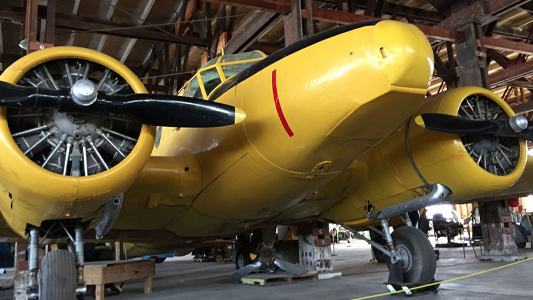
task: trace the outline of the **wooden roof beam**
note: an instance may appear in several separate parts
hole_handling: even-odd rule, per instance
[[[508,82],[533,74],[533,61],[524,63],[518,64],[489,75],[490,87],[493,88],[503,85]]]
[[[155,0],[148,0],[146,4],[142,13],[137,22],[138,25],[143,25],[145,21],[155,2]],[[136,38],[128,39],[128,43],[126,47],[123,52],[122,56],[120,60],[121,63],[124,63],[129,55],[135,44],[137,40]]]
[[[73,9],[72,14],[72,15],[77,16],[78,14],[80,2],[82,0],[75,0]],[[67,46],[72,46],[74,41],[75,35],[77,33],[73,32],[71,34],[70,32],[69,38],[67,42]],[[56,17],[57,19],[57,14]]]
[[[196,36],[178,36],[170,32],[164,32],[160,30],[145,28],[138,28],[136,24],[122,23],[96,18],[75,16],[70,14],[56,13],[56,28],[70,29],[76,31],[80,34],[86,31],[94,32],[102,34],[150,40],[175,43],[187,44],[201,46],[206,46],[210,44],[210,41]],[[0,10],[0,19],[6,19],[19,22],[24,22],[24,12],[17,12]],[[43,15],[39,9],[39,18],[44,18],[46,13],[43,9]]]
[[[134,28],[138,25],[132,24],[116,23],[116,22],[93,18],[71,16],[64,14],[56,14],[56,27],[60,28],[84,31],[96,32],[102,34],[119,36],[140,39],[159,41],[173,43],[178,43],[204,46],[208,45],[210,41],[198,37],[182,36],[177,36],[170,32],[163,32],[159,30],[155,30],[146,28]]]
[[[501,15],[510,10],[520,6],[530,1],[531,0],[496,0],[494,1],[478,1],[467,7],[451,15],[437,25],[439,27],[451,29],[457,29],[469,23],[474,22],[480,23],[481,25],[485,25],[497,19]]]
[[[231,54],[241,52],[246,50],[252,44],[257,41],[262,33],[268,31],[272,26],[276,24],[281,20],[280,15],[275,13],[269,12],[261,12],[252,18],[246,21],[248,22],[242,26],[240,31],[236,33],[234,37],[230,40],[224,48],[226,54]]]
[[[111,20],[114,13],[115,8],[116,4],[117,6],[118,0],[112,0],[109,7],[108,12],[106,16],[106,20]],[[101,52],[105,43],[106,39],[107,39],[107,35],[102,35],[99,40],[98,45],[96,48],[97,51]]]

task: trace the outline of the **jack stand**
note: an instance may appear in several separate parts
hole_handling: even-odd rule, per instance
[[[440,284],[435,284],[427,287],[415,289],[411,289],[416,287],[416,285],[409,284],[403,283],[394,283],[388,282],[386,283],[385,283],[388,289],[391,293],[403,290],[406,296],[411,296],[414,294],[427,292],[438,293],[440,289]],[[437,281],[433,279],[430,284],[432,284],[436,282]]]

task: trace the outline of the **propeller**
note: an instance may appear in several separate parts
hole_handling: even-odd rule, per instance
[[[230,274],[230,279],[235,282],[239,281],[242,278],[251,273],[255,272],[259,270],[262,264],[261,261],[257,261],[257,262],[247,265],[241,268],[235,272],[231,275]]]
[[[160,126],[179,127],[215,127],[236,124],[247,118],[245,112],[233,106],[187,97],[169,95],[149,94],[107,95],[103,92],[98,92],[94,83],[86,78],[78,81],[70,89],[62,88],[57,90],[45,88],[20,86],[0,81],[0,106],[23,108],[35,107],[40,108],[56,108],[60,112],[88,114],[121,114],[129,116],[137,123]]]
[[[302,276],[308,272],[308,270],[303,267],[299,265],[295,264],[279,259],[275,259],[273,263],[281,269],[287,272],[297,276]]]
[[[533,140],[533,124],[529,125],[526,118],[521,115],[511,117],[507,120],[483,120],[469,119],[457,116],[443,114],[429,113],[427,114],[423,114],[415,118],[415,122],[419,125],[428,129],[432,130],[458,134],[463,136],[466,135],[491,135],[501,137],[523,137],[528,140]]]
[[[273,249],[267,249],[263,242],[262,248],[261,246],[260,251],[261,255],[258,261],[251,264],[245,266],[233,273],[230,277],[232,281],[236,282],[250,273],[255,272],[262,268],[272,271],[278,268],[297,276],[300,277],[307,273],[309,271],[307,269],[299,265],[287,262],[278,258]]]

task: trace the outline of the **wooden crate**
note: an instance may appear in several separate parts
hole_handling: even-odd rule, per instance
[[[286,272],[279,272],[274,273],[265,273],[251,274],[244,277],[240,280],[243,284],[263,286],[270,286],[291,283],[294,281],[311,280],[317,280],[317,271],[309,271],[304,275],[300,277],[291,274]]]
[[[116,261],[92,262],[86,263],[84,267],[84,278],[87,285],[95,285],[95,300],[104,300],[104,286],[108,283],[120,282],[133,279],[144,278],[144,293],[152,293],[152,277],[155,273],[155,262],[152,258],[148,260],[138,260]]]

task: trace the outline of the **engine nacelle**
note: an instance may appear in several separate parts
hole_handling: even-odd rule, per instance
[[[489,197],[514,184],[523,174],[526,162],[527,152],[526,145],[522,138],[470,137],[461,137],[455,134],[433,131],[420,127],[415,121],[416,116],[426,113],[439,113],[474,118],[506,119],[515,115],[513,111],[500,97],[485,89],[473,87],[466,87],[452,90],[422,105],[418,112],[408,121],[366,154],[350,168],[352,173],[352,181],[343,195],[346,199],[324,214],[324,218],[356,224],[367,222],[364,207],[368,199],[377,210],[420,196],[427,192],[427,184],[441,183],[451,189],[452,193],[447,201],[464,202],[478,198]]]
[[[141,171],[149,157],[154,145],[155,127],[135,124],[123,116],[117,115],[98,116],[60,113],[55,109],[10,109],[0,108],[0,209],[10,226],[19,234],[23,235],[28,223],[38,227],[44,220],[75,218],[94,219],[99,207],[113,197],[125,191]],[[118,61],[97,51],[74,47],[55,47],[32,53],[20,59],[4,71],[0,80],[14,84],[38,86],[54,89],[70,87],[79,79],[87,79],[93,81],[99,90],[108,94],[121,93],[148,93],[134,73]]]

